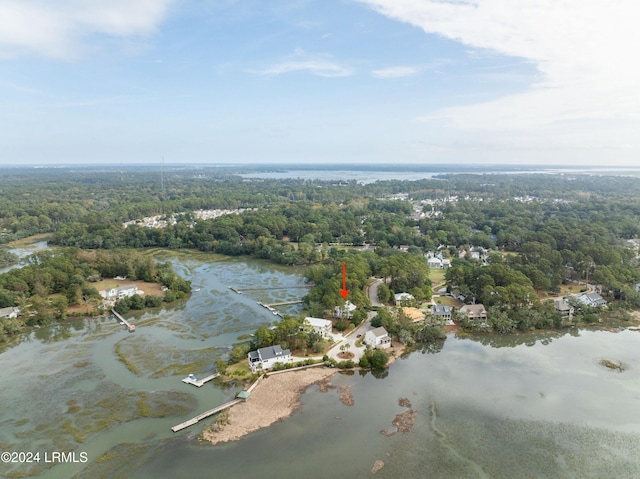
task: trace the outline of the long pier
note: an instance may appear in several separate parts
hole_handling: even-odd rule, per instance
[[[311,288],[315,285],[308,284],[310,285],[302,285],[286,286],[264,287],[247,288],[243,288],[242,291],[256,291],[271,290],[294,289]],[[237,293],[241,294],[240,290],[229,286],[229,290],[230,289]]]
[[[202,420],[231,407],[234,405],[244,401],[244,399],[235,399],[215,408],[207,411],[189,420],[175,426],[171,428],[174,433],[191,426],[201,421]]]
[[[113,309],[111,311],[114,316],[127,326],[128,330],[131,332],[135,331],[135,325],[131,324],[118,313]]]
[[[184,383],[193,385],[197,387],[201,387],[202,386],[206,383],[220,376],[220,373],[216,373],[201,379],[196,379],[194,375],[190,375],[180,381]]]
[[[301,300],[296,300],[294,301],[288,301],[275,303],[267,304],[263,305],[266,307],[271,307],[289,305],[300,304],[304,302]]]

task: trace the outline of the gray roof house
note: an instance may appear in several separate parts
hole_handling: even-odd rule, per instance
[[[367,331],[364,338],[364,343],[375,349],[378,348],[386,348],[391,346],[391,340],[385,328],[381,326],[374,329]]]
[[[259,370],[270,369],[277,363],[288,363],[292,362],[291,353],[289,349],[283,349],[278,345],[261,348],[255,351],[250,351],[248,354],[248,360],[250,368],[254,373]]]
[[[432,315],[436,317],[445,321],[451,320],[451,313],[452,315],[451,307],[447,306],[437,305],[433,305],[431,308]]]
[[[576,297],[577,300],[583,304],[593,307],[602,306],[606,306],[607,302],[597,293],[584,293]]]

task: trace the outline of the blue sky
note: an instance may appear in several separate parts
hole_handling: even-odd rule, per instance
[[[633,0],[245,0],[0,0],[0,164],[141,163],[194,163],[508,163],[636,166],[639,162],[640,112],[640,70],[636,60],[640,34],[633,20],[640,10]]]

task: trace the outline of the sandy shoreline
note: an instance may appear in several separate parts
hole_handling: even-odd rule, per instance
[[[283,373],[266,377],[255,387],[247,401],[236,405],[229,409],[226,424],[216,431],[210,427],[204,430],[201,435],[202,439],[214,444],[238,440],[255,431],[268,426],[291,415],[301,407],[300,397],[309,386],[324,380],[336,373],[338,369],[321,367],[307,369]]]

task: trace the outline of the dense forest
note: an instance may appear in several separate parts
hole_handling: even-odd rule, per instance
[[[69,306],[82,305],[82,315],[98,314],[102,312],[102,298],[94,285],[103,278],[124,277],[131,281],[157,282],[166,286],[172,293],[163,298],[151,296],[126,298],[115,305],[121,311],[159,305],[163,300],[168,301],[179,299],[190,292],[190,283],[175,273],[170,263],[158,263],[148,257],[129,251],[84,251],[74,248],[61,248],[61,249],[42,251],[29,256],[24,266],[0,275],[0,308],[17,307],[22,311],[19,318],[0,318],[0,343],[4,342],[8,337],[22,330],[24,325],[43,325],[55,320],[60,320],[66,317]],[[143,304],[137,305],[140,300]]]
[[[189,248],[229,255],[251,255],[278,263],[310,265],[307,276],[316,286],[305,300],[307,310],[314,314],[340,303],[339,268],[344,260],[350,269],[349,288],[358,307],[368,305],[363,289],[369,276],[385,276],[392,280],[383,294],[406,291],[423,301],[432,294],[424,255],[437,253],[452,262],[446,274],[447,289],[471,301],[483,302],[499,318],[511,318],[507,328],[552,325],[556,320],[539,301],[542,292],[557,292],[570,280],[593,283],[615,307],[640,308],[638,253],[636,238],[640,238],[640,183],[634,178],[563,174],[554,175],[448,174],[418,181],[381,181],[370,183],[292,179],[275,180],[247,178],[223,168],[141,169],[81,169],[7,170],[0,187],[0,244],[38,233],[50,233],[49,243],[86,256],[86,251],[117,251],[122,248]],[[0,306],[18,304],[22,294],[58,293],[70,304],[78,301],[96,267],[58,265],[68,254],[57,253],[50,258],[51,269],[64,272],[66,277],[58,280],[55,272],[42,285],[14,278],[29,271],[0,276]],[[176,220],[163,228],[150,228],[125,222],[155,215]],[[212,219],[196,219],[195,210],[248,208],[242,214],[229,214]],[[474,259],[470,252],[480,250],[487,253],[483,260]]]

